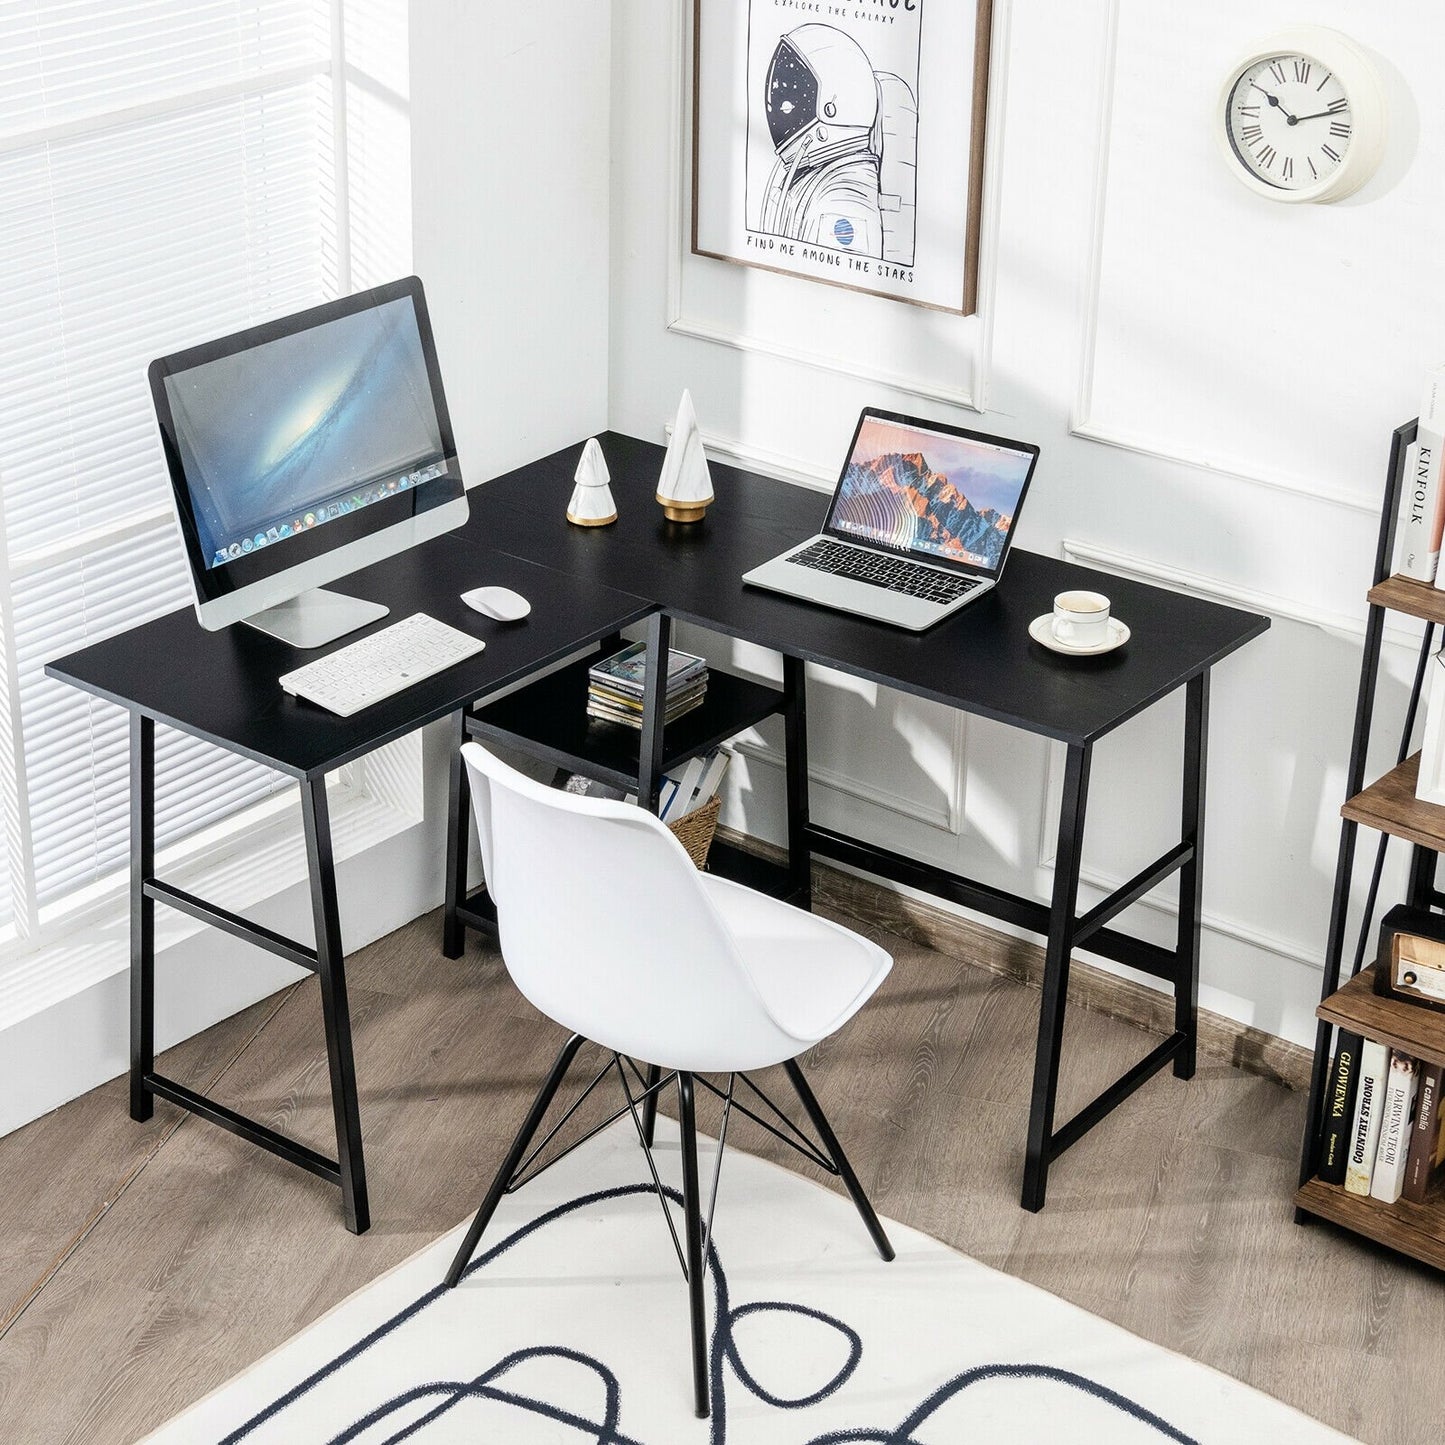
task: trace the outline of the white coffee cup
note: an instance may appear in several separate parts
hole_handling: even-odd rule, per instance
[[[1051,628],[1055,640],[1068,647],[1089,648],[1105,645],[1110,639],[1110,599],[1103,594],[1084,590],[1070,590],[1057,595],[1054,600]]]

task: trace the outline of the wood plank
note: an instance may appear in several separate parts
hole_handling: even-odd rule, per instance
[[[864,925],[895,956],[895,968],[870,1005],[804,1063],[878,1209],[1144,1336],[1216,1367],[1374,1445],[1406,1445],[1438,1434],[1438,1341],[1445,1336],[1445,1293],[1435,1272],[1345,1231],[1292,1224],[1293,1179],[1304,1098],[1222,1062],[1202,1061],[1194,1082],[1156,1079],[1055,1164],[1046,1211],[1030,1216],[1017,1206],[1038,995],[1005,975],[873,926]],[[376,1224],[360,1239],[342,1228],[334,1190],[188,1117],[81,1242],[0,1343],[0,1414],[7,1438],[59,1445],[125,1445],[272,1348],[340,1299],[470,1213],[562,1034],[515,993],[493,948],[474,938],[458,963],[438,959],[439,919],[434,913],[349,958],[362,1110]],[[320,1146],[332,1127],[315,983],[307,979],[231,1066],[213,1092]],[[1060,1112],[1074,1108],[1150,1044],[1141,1029],[1083,1008],[1070,1015],[1060,1090]],[[120,1095],[69,1104],[52,1126],[65,1131],[71,1180],[99,1174],[129,1124]],[[55,1158],[25,1139],[3,1159],[7,1180]],[[723,1193],[718,1229],[748,1228],[747,1201]],[[771,1156],[779,1146],[738,1122],[736,1145]],[[980,929],[994,966],[1021,945]],[[657,1367],[687,1369],[684,1355]]]
[[[1374,969],[1372,965],[1364,969],[1317,1007],[1317,1017],[1414,1056],[1437,1062],[1445,1062],[1445,1015],[1421,1006],[1378,995],[1374,991]]]
[[[1438,1199],[1419,1205],[1402,1200],[1392,1205],[1350,1193],[1341,1186],[1327,1184],[1315,1178],[1298,1190],[1295,1201],[1300,1208],[1402,1252],[1435,1268],[1445,1270],[1445,1208]]]
[[[1416,799],[1415,792],[1419,767],[1418,751],[1344,804],[1340,813],[1347,819],[1436,851],[1445,851],[1445,807]]]
[[[1370,605],[1387,607],[1394,611],[1437,623],[1445,623],[1445,591],[1430,582],[1425,582],[1397,574],[1374,586],[1367,595]]]

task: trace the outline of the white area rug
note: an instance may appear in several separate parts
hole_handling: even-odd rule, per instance
[[[461,1228],[370,1285],[151,1437],[153,1445],[413,1442],[417,1445],[845,1445],[1021,1445],[1026,1442],[1150,1445],[1165,1441],[1234,1445],[1340,1442],[1346,1438],[1236,1381],[1149,1343],[1038,1289],[978,1264],[919,1232],[887,1222],[898,1259],[881,1262],[848,1198],[731,1148],[725,1157],[709,1286],[713,1417],[707,1422],[693,1416],[686,1290],[630,1121],[625,1119],[503,1202],[468,1276],[454,1292],[438,1288]],[[658,1119],[659,1156],[665,1184],[680,1183],[675,1126]],[[705,1194],[712,1166],[700,1166]]]

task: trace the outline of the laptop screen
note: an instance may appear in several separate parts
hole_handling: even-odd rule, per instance
[[[929,559],[948,562],[993,575],[1000,571],[1038,453],[1037,446],[867,409],[861,416],[824,529],[840,536]]]

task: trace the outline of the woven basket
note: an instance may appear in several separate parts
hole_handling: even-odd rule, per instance
[[[698,869],[705,869],[710,848],[716,828],[721,806],[721,796],[717,795],[708,802],[675,821],[666,824],[683,845]]]

